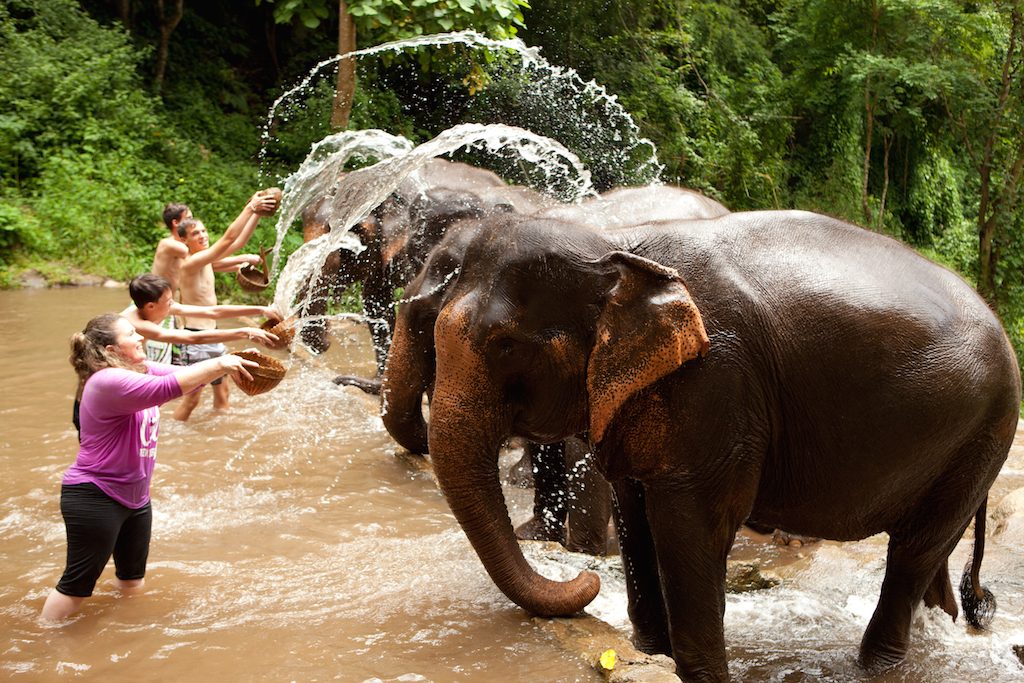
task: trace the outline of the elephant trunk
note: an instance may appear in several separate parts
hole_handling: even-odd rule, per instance
[[[451,509],[493,581],[508,598],[532,614],[547,617],[572,615],[580,611],[594,599],[601,585],[597,574],[583,572],[568,582],[553,581],[538,574],[527,562],[519,546],[505,503],[498,476],[498,451],[501,441],[500,435],[486,423],[488,410],[480,399],[480,392],[472,389],[453,392],[444,389],[441,382],[442,368],[438,365],[439,384],[433,398],[429,438],[432,461],[437,479]]]
[[[427,425],[422,413],[422,396],[430,389],[434,375],[434,360],[433,329],[425,333],[417,333],[402,316],[395,330],[389,351],[381,385],[382,406],[381,415],[386,429],[399,444],[411,452],[423,454],[428,452]]]

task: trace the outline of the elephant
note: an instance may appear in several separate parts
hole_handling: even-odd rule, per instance
[[[907,653],[912,614],[920,602],[958,616],[947,565],[949,556],[973,518],[975,546],[959,588],[967,623],[983,629],[994,611],[994,596],[980,584],[987,493],[1007,455],[1018,420],[1022,385],[1016,357],[997,318],[967,282],[892,239],[827,216],[801,211],[736,212],[711,220],[675,221],[606,233],[550,219],[509,215],[490,217],[491,227],[468,240],[459,272],[437,313],[434,331],[436,365],[427,438],[436,477],[449,505],[495,584],[517,605],[538,616],[574,615],[596,597],[601,581],[589,571],[563,583],[534,572],[522,555],[505,507],[495,465],[499,445],[511,435],[546,444],[585,434],[599,472],[611,483],[634,642],[643,651],[670,654],[683,680],[728,680],[724,627],[726,556],[743,521],[814,537],[848,542],[884,532],[889,536],[885,575],[876,607],[860,643],[858,662],[871,673],[897,665]]]
[[[538,216],[581,224],[603,231],[651,222],[681,219],[711,219],[730,213],[729,209],[715,200],[690,189],[668,185],[651,185],[647,186],[615,188],[578,204],[558,205],[538,212]]]
[[[428,452],[427,427],[421,410],[423,393],[430,393],[433,383],[435,362],[433,328],[448,286],[470,240],[491,224],[478,213],[473,219],[447,223],[448,232],[426,259],[425,265],[406,289],[406,299],[399,309],[395,333],[383,376],[384,393],[382,418],[386,428],[399,444],[415,454]],[[594,478],[577,444],[527,447],[525,458],[531,459],[536,474],[534,516],[515,530],[520,539],[560,541],[570,550],[592,554],[605,554],[610,510],[610,491],[605,483]],[[600,221],[615,227],[663,219],[712,218],[730,213],[723,205],[694,191],[672,186],[659,185],[615,189],[577,204],[552,206],[536,212],[537,216],[553,216],[582,225],[597,225]],[[569,480],[570,469],[575,476]]]
[[[418,271],[429,251],[443,235],[450,222],[479,212],[487,207],[502,206],[514,210],[532,212],[553,204],[554,200],[528,188],[508,186],[496,173],[463,163],[432,159],[402,182],[391,196],[351,229],[364,247],[359,254],[342,248],[331,253],[319,271],[317,290],[309,302],[300,309],[300,316],[321,316],[326,312],[329,299],[336,297],[346,288],[361,282],[363,306],[374,347],[379,377],[382,371],[394,324],[393,296],[396,288],[404,287]],[[330,196],[320,196],[302,211],[303,239],[307,242],[331,231]],[[326,322],[319,320],[303,325],[302,340],[313,351],[321,353],[329,347]],[[335,383],[355,385],[371,393],[379,392],[379,379],[339,376]],[[298,297],[305,298],[305,288]]]

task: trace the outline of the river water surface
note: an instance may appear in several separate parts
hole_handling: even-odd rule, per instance
[[[291,367],[280,387],[251,398],[234,389],[232,411],[214,415],[206,395],[188,424],[172,420],[173,401],[164,408],[153,494],[154,530],[145,593],[129,599],[116,595],[109,566],[80,614],[62,628],[40,626],[35,617],[64,567],[65,539],[58,504],[60,475],[73,460],[77,445],[70,419],[75,380],[67,360],[67,338],[96,313],[123,308],[129,300],[125,289],[83,288],[0,292],[0,378],[0,462],[4,491],[0,505],[0,622],[7,636],[0,644],[0,678],[29,681],[62,679],[156,681],[219,679],[229,681],[601,681],[601,675],[493,587],[428,473],[397,451],[377,415],[376,399],[329,382],[338,372],[371,374],[374,362],[365,330],[349,322],[336,326],[333,349],[323,357],[279,354]],[[854,662],[857,645],[875,602],[884,566],[884,539],[783,550],[742,534],[735,553],[776,565],[784,583],[771,590],[728,596],[726,627],[732,676],[745,681],[864,681]],[[982,576],[1000,602],[992,632],[973,635],[938,612],[922,610],[916,618],[908,662],[879,681],[1019,680],[1024,673],[1011,648],[1024,642],[1024,532],[1018,526],[989,542]],[[624,593],[613,571],[604,577],[603,593],[588,611],[628,633]],[[1024,486],[1024,452],[1017,446],[997,483],[990,509],[1010,490]],[[529,515],[529,492],[507,489],[514,523]],[[969,552],[970,541],[962,541],[950,562],[955,580]],[[553,564],[541,570],[555,577],[571,571]]]

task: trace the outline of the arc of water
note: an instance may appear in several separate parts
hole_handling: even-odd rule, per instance
[[[550,177],[570,178],[571,199],[594,193],[589,173],[578,157],[558,142],[517,127],[498,124],[464,124],[454,127],[405,153],[381,161],[374,165],[349,172],[340,180],[334,177],[335,185],[331,201],[332,231],[302,246],[291,255],[279,278],[275,293],[275,305],[282,311],[292,312],[296,293],[303,284],[310,282],[309,293],[318,285],[320,267],[333,250],[343,248],[358,252],[363,247],[350,231],[357,221],[367,215],[396,189],[402,181],[435,157],[466,147],[478,149],[493,154],[513,152],[530,161]],[[304,302],[298,302],[300,309]]]
[[[539,48],[528,46],[517,38],[500,40],[488,38],[472,30],[457,32],[434,34],[390,42],[328,58],[315,65],[300,83],[277,98],[269,110],[267,120],[261,133],[261,148],[259,154],[259,163],[262,168],[274,121],[279,107],[300,92],[305,90],[322,69],[335,65],[343,59],[352,59],[385,52],[398,52],[412,48],[460,44],[470,47],[506,51],[518,56],[524,69],[532,67],[547,73],[549,78],[572,83],[579,92],[584,93],[594,101],[603,103],[608,109],[611,117],[622,123],[636,141],[631,147],[647,146],[651,150],[649,159],[644,165],[655,170],[655,176],[659,176],[663,166],[657,161],[656,147],[652,141],[639,135],[639,128],[614,95],[610,95],[605,88],[592,80],[586,82],[574,69],[554,66],[541,56]]]
[[[344,172],[345,165],[352,159],[385,159],[408,153],[414,146],[407,138],[376,129],[346,131],[331,135],[315,143],[300,167],[285,179],[281,206],[278,213],[272,272],[276,273],[279,265],[281,248],[285,234],[309,203],[333,190]],[[358,250],[362,248],[357,241],[349,247]]]

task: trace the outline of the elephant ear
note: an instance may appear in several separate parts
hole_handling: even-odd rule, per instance
[[[590,419],[590,439],[599,444],[612,418],[628,398],[691,360],[707,353],[709,342],[700,313],[677,272],[653,261],[625,252],[615,251],[596,262],[613,265],[618,270],[618,277],[597,320],[596,341],[588,361],[587,378]]]

